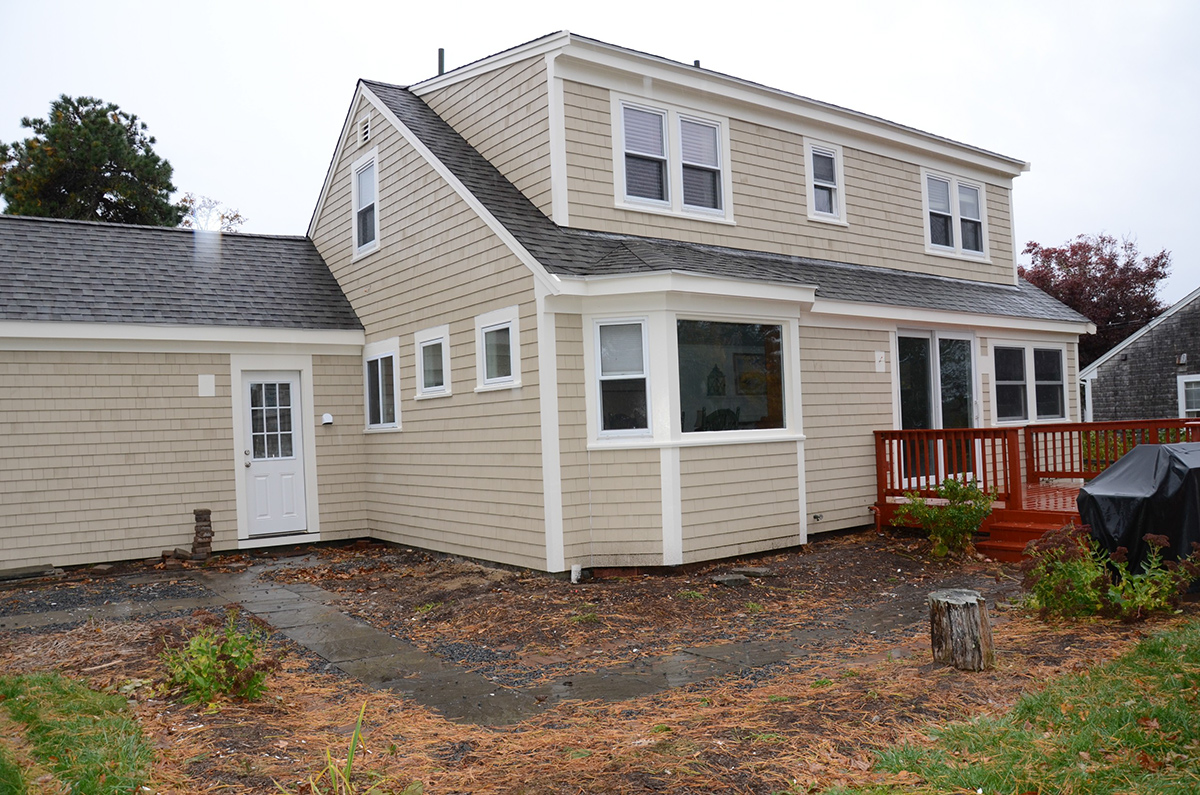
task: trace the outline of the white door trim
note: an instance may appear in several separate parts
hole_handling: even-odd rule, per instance
[[[238,548],[246,548],[320,541],[320,534],[316,458],[315,410],[312,367],[312,356],[307,354],[230,354],[231,389],[233,424],[233,445],[230,451],[234,475],[237,509]],[[307,530],[304,534],[251,538],[243,451],[249,447],[245,432],[246,400],[243,387],[243,374],[251,371],[291,371],[300,373],[300,396],[302,452],[305,483],[305,505],[307,517]]]

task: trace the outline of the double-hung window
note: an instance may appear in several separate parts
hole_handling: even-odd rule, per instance
[[[520,368],[518,307],[512,306],[476,317],[476,352],[477,392],[518,387],[521,383]]]
[[[808,211],[808,218],[811,220],[845,224],[845,201],[843,187],[842,150],[836,145],[812,141],[805,139],[806,180]]]
[[[398,392],[398,340],[394,338],[366,345],[364,363],[365,404],[366,424],[369,429],[390,429],[399,427]]]
[[[626,208],[723,220],[733,220],[727,204],[731,183],[726,164],[729,156],[727,121],[702,117],[667,107],[651,107],[614,98],[614,138],[618,142],[615,153],[616,197],[618,205]]]
[[[617,434],[633,432],[644,432],[649,429],[647,390],[646,342],[645,323],[640,320],[621,320],[617,321],[603,321],[597,324],[597,337],[599,372],[600,431],[604,434]]]
[[[1179,416],[1185,418],[1200,418],[1200,375],[1177,375],[1179,407]]]
[[[1032,416],[1039,420],[1066,418],[1064,352],[1059,348],[996,345],[993,350],[995,381],[996,418],[998,422],[1027,421]],[[1029,389],[1029,373],[1033,376],[1033,390]]]
[[[354,252],[356,256],[365,254],[377,249],[379,244],[378,213],[378,198],[377,149],[374,149],[356,162],[352,168],[353,228]]]
[[[417,384],[416,399],[451,395],[451,384],[448,347],[449,329],[447,324],[418,332],[413,336],[416,350]]]
[[[928,251],[939,253],[947,253],[975,257],[986,256],[986,224],[983,186],[951,176],[923,172],[923,187],[926,212],[926,237]]]

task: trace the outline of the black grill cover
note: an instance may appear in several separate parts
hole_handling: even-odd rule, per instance
[[[1200,543],[1200,443],[1180,443],[1167,445],[1145,444],[1136,446],[1083,488],[1078,495],[1078,509],[1083,522],[1091,527],[1092,537],[1111,553],[1121,546],[1127,548],[1131,571],[1140,572],[1149,546],[1141,539],[1148,534],[1165,535],[1170,541],[1163,555],[1168,559],[1188,557],[1193,542]]]

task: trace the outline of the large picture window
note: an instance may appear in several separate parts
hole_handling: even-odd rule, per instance
[[[643,431],[649,429],[647,405],[647,377],[644,324],[637,322],[606,322],[598,325],[600,415],[602,432]]]
[[[692,320],[678,320],[677,325],[681,418],[683,433],[785,427],[781,325],[736,323]]]

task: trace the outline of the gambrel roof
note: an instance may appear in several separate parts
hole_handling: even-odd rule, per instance
[[[817,298],[1084,324],[1087,319],[1022,279],[1015,285],[994,284],[913,273],[899,270],[645,237],[603,233],[561,227],[555,224],[419,97],[403,87],[372,81],[361,82],[431,153],[548,272],[564,279],[673,271],[780,284],[816,286]]]
[[[0,215],[0,320],[146,324],[180,326],[238,326],[316,330],[359,330],[363,326],[312,242],[308,238],[203,232],[181,229]]]

